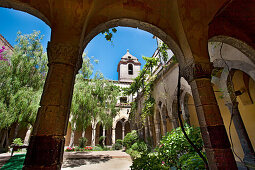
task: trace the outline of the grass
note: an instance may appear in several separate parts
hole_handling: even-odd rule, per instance
[[[0,169],[3,170],[22,170],[23,164],[25,159],[25,155],[27,154],[17,154],[15,155],[9,159],[9,161]]]

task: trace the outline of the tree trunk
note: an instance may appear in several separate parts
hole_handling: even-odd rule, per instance
[[[92,134],[91,145],[94,146],[95,146],[95,142],[96,132],[96,125],[95,121],[93,121],[92,126]]]
[[[7,130],[5,129],[4,128],[3,133],[0,144],[0,148],[3,148],[4,147],[4,143],[7,135]]]
[[[75,131],[73,130],[71,130],[71,135],[70,140],[69,147],[73,147],[74,145],[74,139]]]
[[[15,126],[14,136],[13,139],[15,139],[17,137],[19,129],[19,123],[17,122]]]
[[[8,131],[9,129],[7,127],[6,134],[6,138],[5,136],[6,143],[5,148],[8,148],[9,146],[9,141],[8,137],[9,139],[8,135]]]
[[[76,127],[76,122],[74,122],[73,127],[73,129],[71,126],[71,134],[69,146],[70,147],[72,148],[74,145],[74,135]]]
[[[29,127],[26,133],[25,139],[24,140],[24,144],[27,145],[29,144],[29,140],[31,135],[32,127],[30,124]]]

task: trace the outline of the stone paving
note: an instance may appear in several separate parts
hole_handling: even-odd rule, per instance
[[[121,151],[103,151],[81,152],[65,152],[63,161],[62,170],[103,170],[130,170],[130,166],[132,165],[132,161],[129,155],[126,153],[120,150]],[[10,158],[11,153],[4,153],[0,154],[0,169]],[[26,153],[24,152],[17,152],[13,155],[17,154]]]
[[[97,170],[103,170],[101,169],[108,170],[129,170],[132,163],[131,159],[129,155],[122,151],[95,151],[93,152],[67,152],[64,154],[64,158],[62,168],[62,170],[90,170],[90,169]]]

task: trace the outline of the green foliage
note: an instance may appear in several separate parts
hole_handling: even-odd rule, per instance
[[[137,150],[132,150],[134,149],[130,148],[126,150],[126,153],[130,155],[132,159],[133,160],[141,157],[141,153]]]
[[[184,136],[182,131],[180,127],[177,128],[173,130],[161,139],[159,147],[156,149],[158,152],[158,156],[160,160],[165,162],[166,166],[180,168],[181,166],[181,162],[179,161],[180,157],[181,157],[186,154],[194,154],[195,152],[194,148],[189,144],[187,140]],[[202,150],[203,144],[200,132],[200,129],[198,128],[191,127],[186,124],[185,125],[185,130],[188,136],[198,148],[200,150]]]
[[[106,136],[100,136],[99,139],[99,144],[103,149],[104,146],[104,142],[103,144],[104,140],[105,142]]]
[[[122,145],[120,143],[116,143],[112,146],[113,150],[118,150],[122,149]]]
[[[71,121],[72,127],[75,130],[74,124],[77,124],[76,128],[84,131],[91,122],[101,122],[106,128],[111,126],[112,124],[113,117],[115,117],[119,109],[115,107],[117,103],[117,97],[120,93],[120,88],[109,81],[105,80],[101,73],[95,73],[94,79],[89,79],[93,73],[93,69],[92,60],[84,55],[84,62],[81,70],[79,74],[77,75],[74,90],[72,105],[71,109],[72,119]]]
[[[131,167],[132,170],[138,170],[142,169],[147,170],[169,170],[170,168],[166,166],[165,166],[164,162],[160,161],[160,159],[158,159],[157,155],[154,153],[146,154],[148,153],[142,153],[142,155],[133,160],[133,163]]]
[[[138,76],[134,79],[134,81],[130,86],[129,88],[124,88],[126,96],[131,94],[134,95],[140,91],[141,91],[144,93],[144,97],[145,101],[144,102],[144,106],[141,115],[141,120],[144,124],[145,120],[145,119],[148,115],[152,115],[155,102],[154,98],[152,96],[153,87],[155,78],[156,77],[152,76],[152,68],[158,64],[158,59],[156,58],[147,57],[143,56],[143,58],[146,62],[146,63],[143,68],[140,72]],[[135,114],[137,107],[137,100],[131,103],[131,117],[134,113]]]
[[[131,147],[132,150],[135,150],[139,152],[147,152],[148,148],[146,143],[142,141],[138,140],[140,141],[135,142]]]
[[[138,141],[138,136],[137,131],[133,130],[129,133],[128,132],[124,138],[123,142],[123,146],[127,148],[126,149],[132,148],[131,147],[134,143]]]
[[[120,143],[118,144],[123,145],[123,141],[121,139],[117,139],[115,143]]]
[[[39,102],[42,91],[43,84],[46,76],[47,70],[47,58],[46,53],[43,53],[43,48],[41,44],[42,36],[40,36],[40,32],[35,31],[31,34],[25,34],[23,35],[19,32],[16,40],[17,44],[14,48],[13,54],[10,56],[4,56],[8,61],[0,60],[0,81],[1,79],[0,88],[0,111],[0,129],[4,128],[7,129],[14,123],[22,124],[26,125],[29,124],[33,125],[39,105]]]
[[[23,142],[21,138],[16,138],[13,140],[13,144],[17,146],[22,146],[23,144]]]
[[[138,151],[139,146],[138,142],[134,144],[131,149],[126,152],[131,154],[134,159],[132,164],[131,169],[146,169],[150,170],[159,169],[204,169],[204,165],[202,160],[187,141],[182,132],[180,127],[174,130],[173,130],[161,139],[159,146],[154,153],[149,153],[149,150],[141,149],[138,153],[133,151]],[[185,130],[190,138],[201,151],[203,146],[203,145],[199,128],[190,127],[186,123]],[[140,147],[144,145],[140,145]]]
[[[181,169],[187,170],[191,169],[196,170],[203,170],[205,169],[203,160],[199,156],[197,153],[187,153],[189,154],[182,155],[179,159],[181,165]],[[204,152],[203,155],[205,156]]]
[[[160,47],[159,46],[159,50],[162,56],[161,57],[164,63],[166,63],[169,58],[167,51],[169,48],[165,43],[162,43]]]
[[[79,139],[79,146],[80,148],[84,148],[86,146],[87,142],[87,138],[83,137],[82,137],[80,138]]]
[[[106,30],[101,32],[101,34],[104,34],[106,40],[112,42],[113,33],[116,33],[117,31],[117,29],[115,28],[111,28],[113,29],[106,29]]]

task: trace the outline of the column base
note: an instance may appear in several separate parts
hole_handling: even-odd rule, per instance
[[[23,170],[38,170],[42,169],[49,170],[59,170],[61,169],[62,159],[64,148],[64,144],[65,140],[63,136],[31,136],[31,138],[29,146],[24,164]]]

